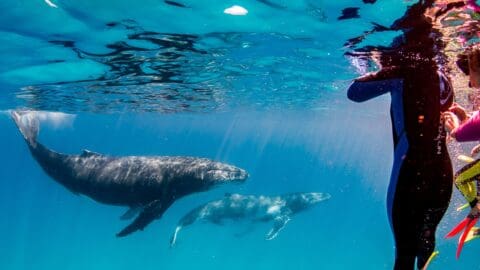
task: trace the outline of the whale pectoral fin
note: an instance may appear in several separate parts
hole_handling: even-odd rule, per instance
[[[143,209],[139,206],[135,206],[137,207],[131,207],[121,216],[120,217],[121,220],[129,220],[131,219],[141,211]]]
[[[266,236],[266,240],[272,240],[278,236],[278,234],[285,226],[291,219],[289,216],[285,215],[283,216],[275,217],[274,222],[272,229],[268,232]]]
[[[159,200],[155,200],[146,205],[141,212],[135,219],[133,222],[118,233],[117,232],[117,237],[122,237],[130,234],[134,232],[139,230],[143,230],[146,226],[156,219],[161,217],[165,211],[170,205],[172,203],[166,203]]]
[[[177,226],[174,233],[171,237],[170,242],[170,247],[172,247],[176,244],[176,240],[179,232],[182,228],[182,226]]]
[[[102,154],[98,153],[84,149],[82,152],[81,157],[85,157],[98,156],[102,156],[100,155]]]

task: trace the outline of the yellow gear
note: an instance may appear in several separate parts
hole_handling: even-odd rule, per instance
[[[420,270],[426,270],[432,261],[439,253],[439,251],[434,251],[430,256],[427,261],[423,268]]]
[[[465,166],[456,173],[455,180],[455,184],[457,188],[462,194],[469,203],[474,202],[477,198],[477,185],[475,182],[480,176],[480,158],[470,163]]]
[[[465,240],[465,242],[466,242],[476,239],[480,237],[480,228],[478,227],[473,227],[471,231],[468,234]]]

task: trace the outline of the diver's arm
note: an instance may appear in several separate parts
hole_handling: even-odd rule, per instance
[[[396,88],[403,87],[402,84],[403,80],[398,77],[394,69],[383,69],[380,71],[375,73],[371,73],[356,79],[353,82],[349,87],[347,93],[347,97],[351,100],[357,102],[362,102],[373,98],[381,95],[387,93]]]
[[[451,134],[451,136],[460,142],[473,141],[480,140],[480,114],[477,110],[472,116],[472,117],[458,127],[453,130]]]

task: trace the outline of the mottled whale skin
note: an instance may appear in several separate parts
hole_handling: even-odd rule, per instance
[[[147,156],[132,156],[118,157],[104,155],[85,150],[79,155],[69,155],[56,152],[49,149],[36,140],[39,129],[39,123],[34,111],[12,111],[11,115],[26,141],[32,156],[49,176],[74,193],[87,196],[98,202],[111,205],[126,206],[130,208],[121,218],[128,219],[139,213],[133,222],[116,235],[120,237],[125,236],[138,230],[142,230],[155,219],[159,219],[169,206],[177,199],[190,194],[208,190],[219,184],[235,182],[239,183],[243,182],[249,177],[245,170],[226,164],[203,158],[189,157]]]
[[[274,239],[290,220],[292,216],[309,208],[323,201],[328,200],[331,196],[326,193],[319,193],[311,192],[309,193],[292,193],[276,196],[263,196],[232,194],[228,194],[222,199],[209,202],[194,209],[181,218],[171,238],[170,245],[174,246],[176,242],[179,231],[186,226],[190,225],[197,221],[201,220],[217,224],[221,224],[226,220],[233,220],[235,221],[245,219],[256,222],[266,222],[273,221],[273,228],[266,234],[266,239],[270,240]]]

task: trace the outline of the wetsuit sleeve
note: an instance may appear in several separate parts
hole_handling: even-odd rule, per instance
[[[460,142],[471,141],[480,140],[480,116],[479,111],[475,112],[473,116],[463,124],[457,128],[453,131],[453,134],[456,140]]]
[[[353,81],[353,83],[348,87],[347,97],[351,100],[357,102],[363,102],[381,95],[391,91],[396,88],[403,87],[403,81],[400,76],[401,74],[399,69],[395,67],[386,67],[374,73],[369,73]]]
[[[401,79],[387,79],[389,80],[367,81],[360,81],[356,80],[349,86],[347,94],[348,98],[353,101],[358,102],[363,102],[389,92],[393,89],[401,87],[402,81]]]

